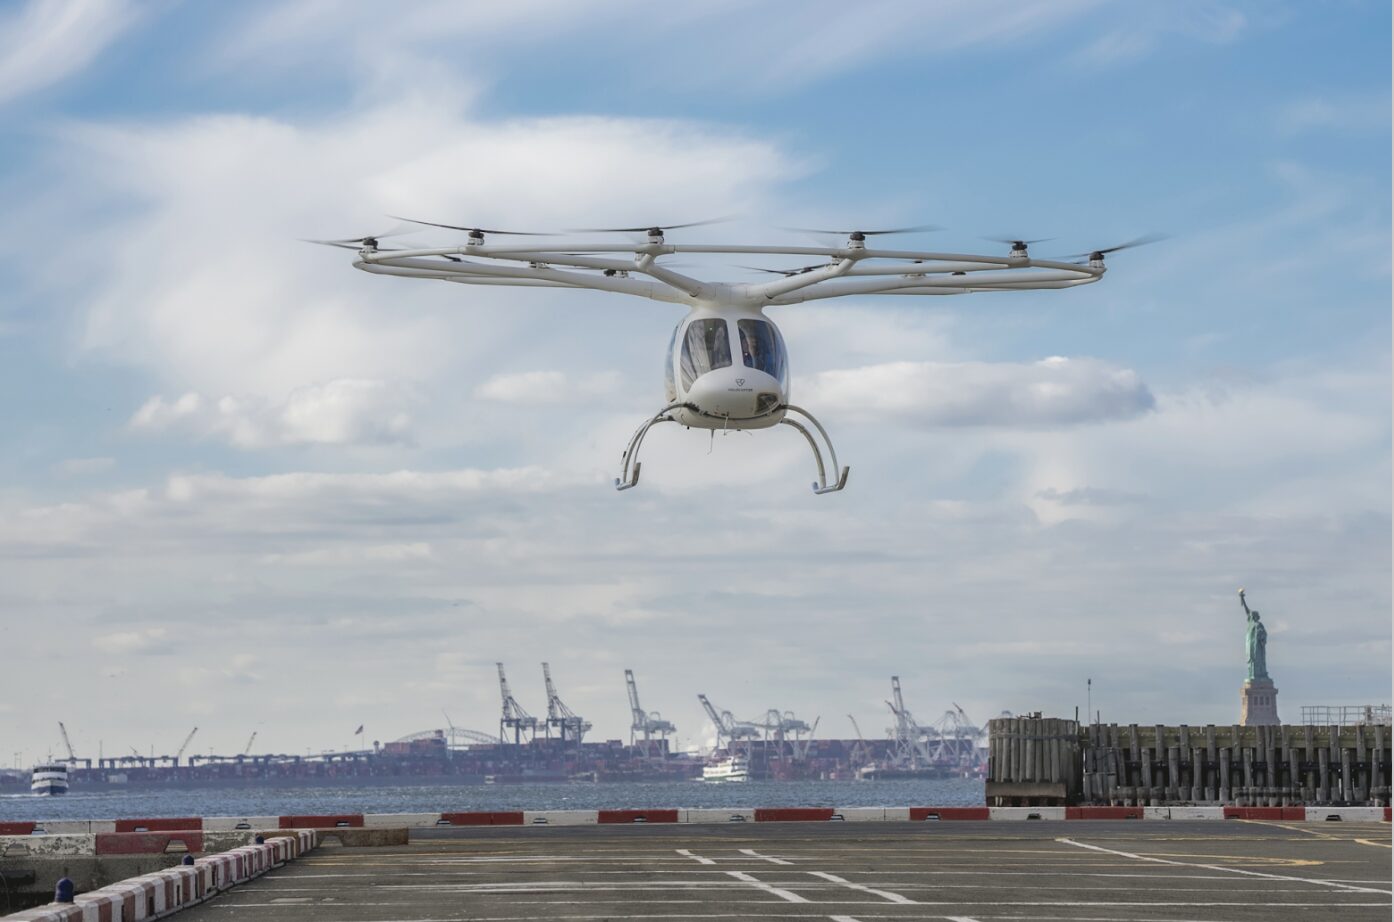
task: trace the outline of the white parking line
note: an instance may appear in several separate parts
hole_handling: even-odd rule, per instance
[[[835,883],[853,890],[863,892],[883,898],[893,903],[906,904],[915,904],[916,901],[898,893],[877,889],[867,886],[853,883],[841,877],[826,872],[817,871],[809,873],[813,876]]]
[[[1389,890],[1361,887],[1322,879],[1273,874],[1217,865],[1184,862],[1130,853],[1075,841],[1067,838],[1057,838],[1056,842],[1142,861],[1177,866],[1198,868],[1269,879],[1310,883],[1347,891],[1370,893],[1389,894]]]
[[[708,865],[713,865],[716,863],[714,860],[694,854],[689,849],[676,849],[678,854],[696,861],[701,864]]]
[[[760,881],[746,872],[734,871],[727,871],[728,875],[736,879],[750,884],[759,889],[777,896],[789,902],[800,903],[809,903],[809,900],[788,890],[776,887],[770,884]]]
[[[739,849],[742,854],[778,865],[792,865],[793,862],[771,856],[762,854],[753,849]]]

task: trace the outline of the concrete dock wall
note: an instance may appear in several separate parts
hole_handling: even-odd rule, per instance
[[[1045,718],[1000,718],[989,723],[989,774],[985,789],[989,805],[1079,805],[1149,807],[1207,805],[1242,807],[1387,807],[1391,802],[1391,730],[1382,724],[1335,727],[1296,726],[1240,727],[1095,724],[1082,728],[1074,721]]]

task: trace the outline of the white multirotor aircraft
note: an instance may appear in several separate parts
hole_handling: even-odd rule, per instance
[[[717,222],[630,228],[589,229],[570,233],[645,233],[643,243],[580,242],[486,244],[486,236],[553,236],[412,220],[415,224],[466,232],[465,245],[415,249],[382,249],[379,240],[405,231],[341,240],[311,241],[357,250],[356,268],[376,274],[471,284],[602,290],[682,305],[688,312],[675,329],[666,353],[665,406],[639,427],[624,450],[617,490],[637,486],[641,467],[638,456],[645,435],[655,424],[667,422],[713,430],[756,430],[784,423],[800,432],[813,450],[818,476],[812,490],[820,494],[843,490],[850,468],[841,466],[825,428],[808,412],[790,402],[788,353],[778,328],[765,314],[766,308],[851,295],[953,295],[986,292],[1069,288],[1098,281],[1105,274],[1104,255],[1160,238],[1151,236],[1055,261],[1029,257],[1027,240],[1000,240],[1011,247],[1006,257],[869,248],[868,237],[937,229],[929,226],[876,231],[812,231],[847,236],[844,246],[766,246],[666,243],[665,231]],[[762,283],[705,281],[673,270],[658,260],[672,254],[821,257],[827,262],[790,269],[757,269],[783,277]]]

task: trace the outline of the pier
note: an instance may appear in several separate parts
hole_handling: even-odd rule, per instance
[[[989,723],[989,768],[985,794],[989,805],[1097,805],[1153,807],[1196,805],[1251,807],[1352,806],[1386,807],[1391,803],[1391,731],[1384,723],[1344,726],[1186,726],[1097,724],[1081,727],[1076,721],[1038,717],[997,718]]]

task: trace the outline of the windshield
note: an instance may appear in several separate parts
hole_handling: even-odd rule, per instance
[[[743,319],[738,321],[738,328],[743,359],[745,366],[764,371],[784,384],[786,371],[785,352],[779,333],[773,324],[763,320]]]
[[[683,387],[686,391],[698,377],[712,370],[732,365],[727,324],[723,318],[696,319],[688,326],[684,340],[681,359]]]

